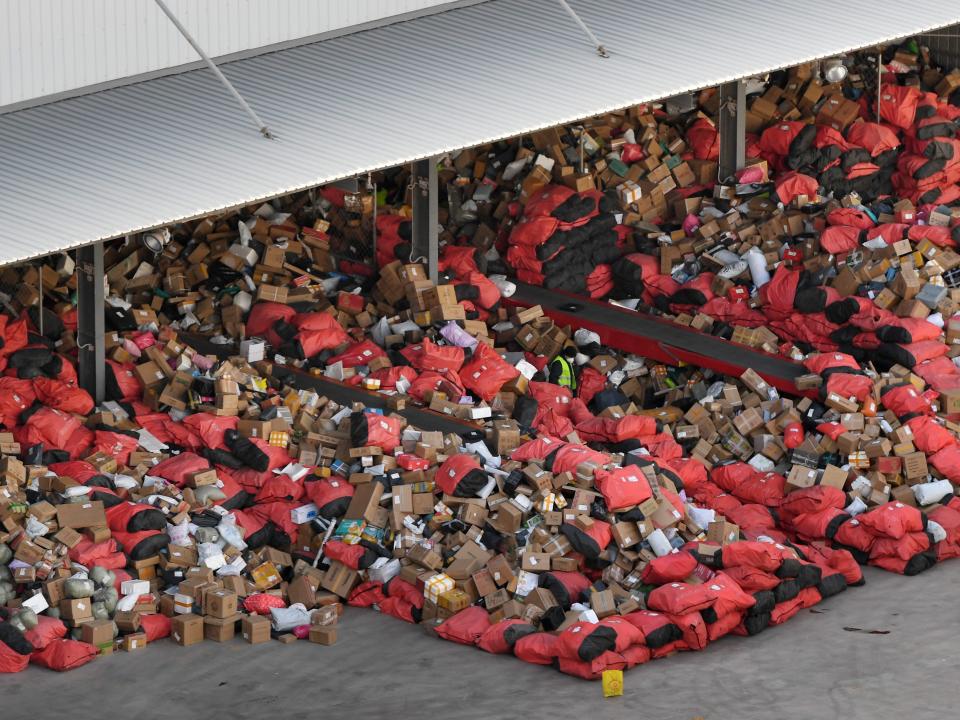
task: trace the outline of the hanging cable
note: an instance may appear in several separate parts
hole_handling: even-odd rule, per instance
[[[377,232],[378,190],[377,183],[372,181],[372,174],[368,172],[366,184],[368,192],[372,192],[373,205],[372,212],[372,251],[374,259],[374,267],[376,267],[377,257]]]
[[[586,24],[573,9],[566,0],[557,0],[565,8],[568,13],[581,28],[594,45],[598,55],[603,58],[609,57],[608,52],[598,39]]]
[[[263,137],[271,140],[275,137],[264,123],[217,66],[190,34],[168,7],[163,0],[155,0],[156,3],[192,47],[201,57],[220,81],[235,98],[255,123]]]

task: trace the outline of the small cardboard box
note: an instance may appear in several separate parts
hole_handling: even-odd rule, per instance
[[[254,615],[243,616],[241,624],[241,634],[243,639],[250,644],[258,644],[269,642],[271,635],[271,625],[270,621],[266,616]]]
[[[98,648],[101,654],[108,654],[112,652],[114,636],[113,633],[113,623],[108,620],[96,620],[81,624],[81,640]]]
[[[207,616],[203,618],[204,630],[204,638],[210,640],[217,642],[226,642],[233,639],[235,635],[236,624],[241,618],[241,614],[235,614],[234,616],[226,618],[216,618]]]
[[[137,632],[123,637],[123,650],[130,652],[145,649],[147,645],[147,637],[145,632]]]
[[[311,642],[323,645],[332,645],[336,643],[337,639],[337,626],[310,626],[309,639]]]
[[[237,612],[237,595],[230,590],[224,589],[220,589],[205,593],[204,598],[204,605],[206,616],[219,619],[224,619],[233,617]]]
[[[737,525],[721,519],[710,523],[707,534],[707,542],[723,545],[729,544],[738,540],[740,532]]]
[[[106,526],[107,524],[103,503],[99,501],[76,503],[65,503],[57,506],[57,520],[60,527],[77,529],[84,528]]]
[[[204,638],[204,621],[202,617],[191,613],[176,615],[171,622],[171,637],[178,645],[187,646],[202,642]]]

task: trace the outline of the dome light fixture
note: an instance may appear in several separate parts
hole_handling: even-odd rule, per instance
[[[848,76],[848,70],[841,58],[832,58],[824,61],[822,69],[824,79],[830,84],[842,82]]]

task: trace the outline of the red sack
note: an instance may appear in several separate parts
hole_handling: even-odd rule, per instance
[[[437,372],[444,373],[450,370],[459,371],[464,361],[464,349],[454,345],[437,345],[428,338],[424,338],[423,342],[411,363],[416,369],[422,371],[431,370]]]
[[[140,615],[141,629],[145,632],[148,644],[170,636],[171,632],[171,619],[160,613],[147,613]]]
[[[50,642],[65,637],[67,633],[67,628],[61,620],[42,614],[37,616],[38,624],[33,628],[28,630],[23,634],[25,639],[32,644],[35,650],[43,650]]]
[[[436,634],[444,639],[468,645],[476,645],[484,633],[491,625],[488,613],[484,608],[477,606],[471,606],[458,612],[435,628]]]
[[[781,579],[771,573],[746,565],[738,565],[740,566],[727,567],[723,570],[727,575],[737,582],[740,587],[746,592],[753,593],[772,590],[780,584]]]
[[[644,644],[650,648],[657,648],[665,646],[678,640],[682,637],[681,631],[666,614],[647,610],[639,610],[623,617],[640,630],[644,637]]]
[[[599,679],[606,670],[623,670],[628,665],[621,654],[611,651],[607,651],[597,658],[589,661],[584,661],[563,657],[559,657],[558,669],[565,674],[571,675],[589,680]]]
[[[779,511],[781,518],[789,522],[793,518],[803,514],[819,512],[828,509],[841,509],[846,506],[846,494],[837,487],[819,485],[793,491],[780,502]]]
[[[0,674],[5,673],[14,673],[19,672],[25,669],[29,663],[31,658],[31,654],[20,654],[12,648],[4,643],[0,641]]]
[[[819,188],[819,183],[815,178],[793,171],[785,173],[778,178],[776,182],[776,193],[780,200],[784,205],[788,205],[795,198],[801,195],[805,195],[811,198],[815,197]]]
[[[836,255],[840,255],[848,253],[859,247],[861,229],[857,227],[844,225],[833,225],[823,230],[820,236],[820,244],[822,249],[827,252]]]
[[[227,430],[237,430],[239,418],[235,416],[229,417],[215,416],[208,413],[195,413],[184,418],[183,424],[195,431],[200,437],[204,446],[213,449],[225,449],[224,436]]]
[[[709,642],[709,636],[706,624],[700,612],[692,611],[681,615],[670,615],[670,619],[676,626],[680,628],[682,635],[682,639],[687,649],[694,651],[704,650]]]
[[[255,499],[255,503],[265,503],[279,501],[298,501],[302,498],[304,491],[302,483],[294,480],[285,474],[274,475],[266,480],[260,488]]]
[[[43,377],[37,377],[32,380],[37,399],[42,403],[68,413],[86,415],[93,411],[94,405],[93,398],[83,389],[55,379]]]
[[[660,585],[681,581],[691,575],[698,565],[697,560],[689,552],[673,552],[667,555],[655,558],[644,567],[641,573],[641,579],[645,584]]]
[[[288,322],[297,314],[294,308],[285,304],[270,302],[257,302],[250,311],[245,323],[245,330],[248,337],[266,337],[276,323],[281,320]],[[267,338],[273,344],[278,344],[279,339],[274,333],[273,338]]]
[[[527,663],[542,665],[552,665],[557,656],[558,648],[558,640],[557,636],[544,632],[534,632],[523,637],[516,641],[513,648],[514,656]]]
[[[361,567],[361,562],[367,550],[365,547],[359,544],[350,545],[338,540],[330,540],[324,546],[324,555],[330,559],[339,562],[353,570],[366,569]]]
[[[345,480],[336,478],[323,478],[317,481],[305,482],[304,487],[306,497],[318,507],[318,515],[328,519],[342,516],[346,511],[354,492],[354,486]]]
[[[165,479],[179,487],[183,487],[186,483],[189,475],[193,473],[209,469],[210,465],[207,460],[192,452],[183,452],[178,455],[174,455],[159,463],[151,469],[150,474]]]
[[[913,417],[904,424],[913,432],[913,441],[917,449],[929,455],[949,446],[957,444],[957,439],[950,431],[927,416]]]
[[[921,97],[920,91],[914,87],[885,84],[881,87],[880,102],[880,113],[881,119],[903,130],[909,130],[914,125],[916,110]]]
[[[705,585],[693,585],[681,582],[674,582],[667,585],[658,587],[651,591],[647,600],[647,605],[650,609],[667,613],[672,616],[684,615],[705,609],[713,605],[715,598]]]
[[[86,538],[70,549],[68,554],[71,560],[86,566],[98,565],[108,569],[124,568],[128,562],[121,551],[120,552],[116,541],[112,538],[99,543],[94,543]]]
[[[366,581],[357,586],[351,591],[347,601],[348,605],[356,607],[370,607],[387,599],[382,590],[382,583],[375,581]]]
[[[459,497],[475,497],[478,492],[489,483],[488,477],[479,464],[472,456],[464,454],[450,456],[438,469],[435,476],[435,482],[442,492]]]
[[[578,381],[577,392],[577,397],[581,399],[584,403],[590,403],[596,394],[605,388],[606,382],[606,375],[589,366],[585,366],[581,371]]]
[[[386,452],[391,452],[400,444],[401,422],[399,418],[378,413],[356,412],[351,415],[351,439],[352,447],[376,446]]]
[[[739,541],[722,546],[722,559],[724,568],[739,566],[745,566],[768,572],[775,572],[782,563],[782,556],[776,546],[770,543],[751,541]]]
[[[108,455],[114,458],[122,465],[128,465],[130,456],[139,446],[139,439],[123,433],[95,430],[93,451]]]
[[[579,602],[582,595],[591,585],[590,581],[583,573],[554,570],[540,574],[539,586],[551,592],[561,607],[565,610],[569,609],[572,603]]]
[[[608,626],[587,622],[576,622],[558,634],[557,654],[560,658],[590,662],[605,653],[614,649],[616,642],[616,630]]]
[[[875,536],[896,539],[901,539],[909,533],[919,533],[923,531],[923,521],[921,513],[917,508],[908,506],[900,502],[892,501],[879,506],[864,513],[857,518],[862,526]]]
[[[477,643],[478,648],[492,654],[504,654],[512,651],[517,641],[524,637],[536,632],[534,627],[522,620],[514,618],[502,620],[492,625],[484,631]]]
[[[596,560],[609,545],[612,539],[610,524],[604,521],[594,519],[592,524],[588,530],[584,531],[577,526],[566,522],[560,526],[560,532],[568,539],[575,551],[580,553],[590,560]]]
[[[639,504],[652,497],[652,492],[646,478],[637,466],[629,465],[611,470],[596,469],[595,474],[595,484],[603,495],[608,509],[613,513]]]
[[[886,386],[881,392],[881,404],[899,417],[916,414],[930,415],[933,411],[931,404],[920,394],[912,384],[908,383]]]
[[[376,358],[386,356],[385,352],[371,340],[368,339],[361,342],[352,344],[342,353],[328,359],[326,363],[327,366],[333,365],[339,362],[346,368],[353,368],[367,365]]]
[[[712,609],[717,616],[721,617],[730,614],[739,614],[755,606],[757,601],[752,595],[745,592],[732,576],[720,571],[713,576],[705,585],[715,596],[715,601]]]
[[[61,672],[71,670],[82,666],[94,659],[99,652],[95,646],[79,641],[64,639],[59,639],[51,642],[44,650],[33,653],[30,657],[30,661],[43,667]]]
[[[397,597],[388,597],[378,603],[380,611],[396,618],[412,624],[419,622],[421,615],[416,607],[411,603],[403,598]]]
[[[19,424],[19,416],[22,411],[30,407],[36,399],[36,394],[31,380],[23,380],[3,375],[0,379],[0,420],[8,428],[12,428]]]
[[[515,367],[504,361],[496,351],[480,342],[476,347],[473,357],[464,365],[460,373],[461,379],[465,387],[478,397],[486,402],[490,402],[496,395],[505,383],[519,376],[520,372]]]
[[[614,650],[620,654],[630,647],[634,645],[642,645],[645,640],[643,633],[635,625],[628,621],[623,617],[615,615],[606,617],[600,620],[600,625],[611,628],[615,631],[616,635]]]
[[[243,603],[244,610],[249,614],[265,615],[269,616],[271,608],[285,608],[286,604],[280,597],[264,593],[255,593],[244,598]]]

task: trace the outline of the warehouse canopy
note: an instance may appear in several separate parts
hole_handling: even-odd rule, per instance
[[[960,21],[960,7],[937,0],[885,4],[881,12],[873,0],[820,0],[772,5],[766,0],[732,0],[679,3],[673,0],[569,0],[611,55],[600,59],[586,36],[557,0],[493,0],[425,17],[224,64],[225,73],[278,137],[265,140],[209,70],[201,69],[121,87],[0,116],[0,264],[6,264],[193,217],[390,166],[531,131],[927,31]]]

